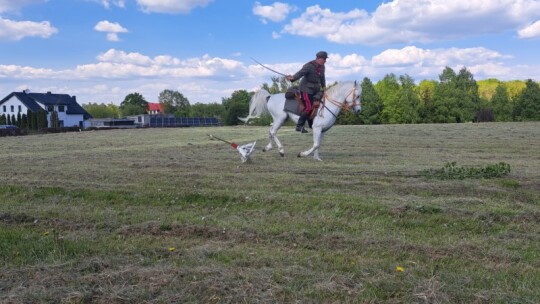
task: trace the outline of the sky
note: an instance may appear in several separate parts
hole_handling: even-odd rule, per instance
[[[283,74],[294,74],[320,50],[327,51],[326,74],[327,83],[343,80],[362,80],[367,76],[374,84],[392,72],[395,76],[408,75],[418,83],[423,80],[437,80],[446,66],[458,71],[465,66],[477,80],[492,78],[503,80],[540,80],[540,0],[472,0],[314,1],[188,0],[0,0],[0,99],[11,93],[27,90],[38,93],[52,92],[76,96],[78,103],[111,103],[119,105],[129,93],[139,93],[149,102],[158,102],[159,93],[165,90],[179,91],[192,103],[219,103],[237,90],[256,91],[264,83],[271,84],[272,77],[278,75],[258,65],[253,59]]]

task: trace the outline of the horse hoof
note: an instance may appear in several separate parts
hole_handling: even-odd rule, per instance
[[[285,157],[285,154],[282,152],[279,153],[281,157]]]
[[[265,147],[264,149],[263,147],[262,152],[266,152],[267,151]]]
[[[302,157],[301,153],[298,153],[297,157],[299,158]]]

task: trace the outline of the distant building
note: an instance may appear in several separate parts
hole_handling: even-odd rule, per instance
[[[153,115],[160,114],[164,114],[164,109],[163,104],[159,103],[148,103],[147,114]]]
[[[98,119],[89,119],[86,123],[85,129],[91,128],[100,129],[119,129],[134,128],[138,127],[133,119],[123,118],[100,118]]]
[[[59,127],[71,127],[76,126],[80,128],[84,128],[84,122],[92,117],[88,112],[77,103],[76,97],[65,94],[54,94],[50,92],[44,93],[29,93],[27,90],[22,92],[12,92],[0,101],[0,115],[12,115],[16,116],[20,113],[26,115],[28,111],[36,113],[41,109],[47,113],[48,127],[52,127],[51,120],[51,112],[57,111],[58,117]]]

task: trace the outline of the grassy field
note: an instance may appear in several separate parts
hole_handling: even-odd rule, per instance
[[[0,303],[538,303],[540,293],[540,122],[528,123],[355,126],[336,126],[326,134],[321,151],[322,163],[295,155],[311,146],[311,135],[299,134],[287,126],[279,134],[287,153],[282,159],[276,150],[260,152],[266,141],[267,127],[235,127],[96,131],[0,138]],[[238,153],[223,142],[209,140],[208,133],[239,143],[259,141],[251,164],[242,164]],[[487,169],[502,162],[512,169],[499,177],[488,178]],[[452,161],[457,174],[440,175]],[[475,171],[481,174],[467,178],[465,173]]]

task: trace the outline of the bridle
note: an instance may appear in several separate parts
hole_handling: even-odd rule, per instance
[[[357,84],[355,80],[353,87],[350,91],[345,97],[343,101],[343,102],[333,99],[329,97],[326,91],[325,91],[322,99],[323,99],[323,108],[318,115],[322,117],[323,117],[323,110],[326,109],[337,119],[336,113],[335,115],[327,106],[326,108],[326,103],[327,101],[331,103],[344,110],[348,110],[356,106],[356,105],[360,105],[361,107],[361,102],[360,100],[357,104],[356,101],[356,88]],[[352,102],[351,104],[347,103],[347,98],[352,95]]]

